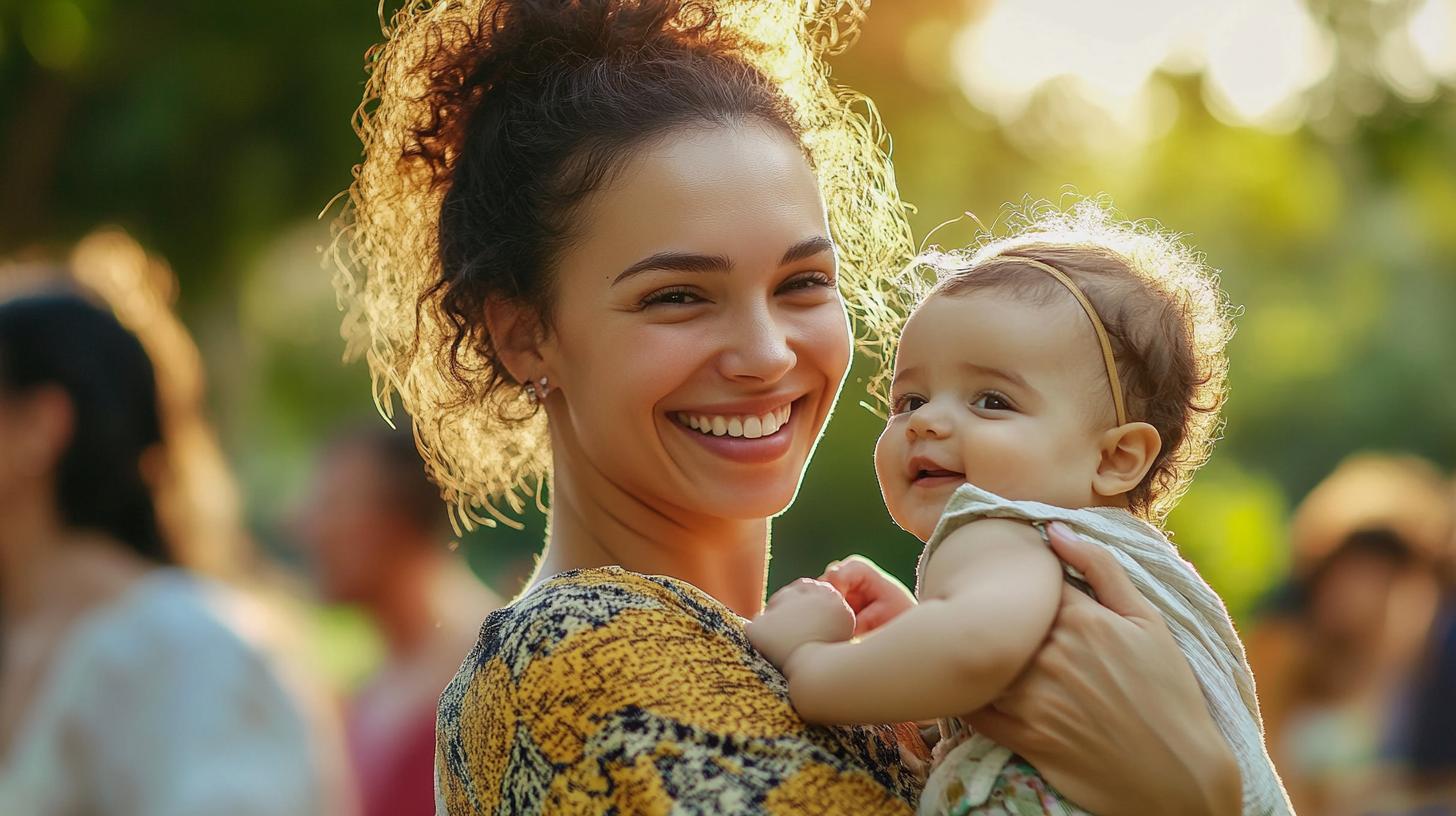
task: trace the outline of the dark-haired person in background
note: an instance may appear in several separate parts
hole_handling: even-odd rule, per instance
[[[167,439],[152,364],[140,343],[108,312],[72,293],[35,293],[0,303],[0,717],[0,811],[31,816],[62,814],[305,816],[331,812],[328,785],[304,717],[269,659],[242,639],[227,622],[247,610],[238,597],[180,567],[176,545],[158,519],[154,488],[165,476]]]
[[[451,531],[438,488],[428,480],[409,429],[393,430],[381,425],[340,434],[323,452],[295,531],[309,556],[317,588],[326,601],[356,605],[366,613],[384,642],[385,660],[349,701],[347,720],[349,751],[365,816],[427,816],[434,813],[433,781],[436,701],[476,637],[479,621],[500,604],[497,598],[469,573],[462,560],[446,547]]]

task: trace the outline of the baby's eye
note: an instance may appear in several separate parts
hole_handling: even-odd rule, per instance
[[[926,400],[921,396],[914,394],[908,394],[899,397],[895,400],[892,406],[892,410],[893,414],[900,414],[913,411],[926,404]]]
[[[985,392],[976,398],[972,403],[972,407],[984,410],[995,411],[1005,411],[1014,410],[1014,408],[1008,399],[999,393],[993,392]]]

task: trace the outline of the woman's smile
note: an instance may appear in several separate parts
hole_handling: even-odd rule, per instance
[[[799,422],[795,421],[805,397],[789,400],[775,399],[668,412],[671,423],[715,456],[746,464],[761,464],[776,461],[789,451]]]

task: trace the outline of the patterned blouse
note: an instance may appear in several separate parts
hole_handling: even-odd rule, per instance
[[[910,814],[920,781],[902,762],[893,727],[824,728],[805,724],[791,709],[784,677],[747,643],[742,619],[712,598],[682,581],[609,567],[560,574],[485,620],[478,643],[440,699],[437,736],[437,793],[439,813],[452,816],[500,814]]]

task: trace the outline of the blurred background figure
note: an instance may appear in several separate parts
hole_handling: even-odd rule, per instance
[[[378,422],[337,435],[324,450],[294,529],[310,560],[317,589],[326,602],[357,606],[367,617],[384,643],[384,659],[348,701],[348,744],[365,816],[429,816],[434,813],[433,787],[435,716],[438,697],[475,641],[480,623],[500,601],[473,576],[459,555],[446,546],[451,532],[438,489],[428,480],[409,428],[392,429]]]
[[[1433,781],[1417,779],[1417,761],[1439,765],[1442,750],[1426,743],[1456,744],[1456,731],[1436,736],[1427,725],[1456,714],[1456,698],[1438,699],[1421,677],[1432,673],[1434,625],[1449,565],[1453,509],[1446,483],[1436,467],[1414,457],[1364,454],[1349,458],[1309,494],[1294,515],[1291,540],[1293,569],[1290,578],[1266,598],[1247,637],[1249,657],[1257,678],[1269,746],[1299,813],[1405,813],[1438,787]]]
[[[159,513],[156,487],[167,479],[167,440],[151,363],[139,342],[109,312],[68,291],[25,295],[0,304],[0,538],[0,757],[0,800],[9,814],[315,814],[329,812],[329,792],[307,721],[268,659],[230,628],[228,621],[241,611],[223,589],[186,571]]]
[[[1456,528],[1439,562],[1440,599],[1420,661],[1416,665],[1410,689],[1402,737],[1398,742],[1399,758],[1406,767],[1412,791],[1419,800],[1431,800],[1444,803],[1449,812],[1456,812]],[[1456,516],[1456,488],[1451,494],[1453,512]]]
[[[82,239],[64,265],[0,263],[0,801],[6,814],[352,813],[340,738],[325,697],[304,667],[296,604],[289,603],[282,574],[254,550],[242,524],[238,492],[204,409],[205,378],[198,349],[172,309],[179,290],[170,269],[120,230],[106,229]]]

